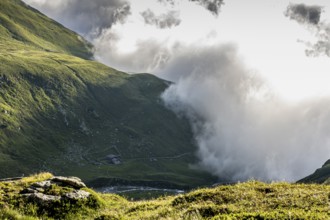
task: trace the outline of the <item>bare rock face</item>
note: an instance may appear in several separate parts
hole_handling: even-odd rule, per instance
[[[51,181],[58,184],[58,185],[65,186],[70,186],[79,189],[87,186],[82,182],[80,178],[76,177],[68,177],[56,176],[52,178]]]
[[[40,205],[47,205],[54,202],[62,200],[60,196],[46,195],[42,193],[40,193],[36,192],[38,193],[23,194],[23,196],[27,198],[31,201],[39,204]]]
[[[21,191],[21,194],[28,194],[26,195],[30,194],[43,193],[48,189],[50,188],[52,184],[50,180],[45,180],[47,181],[38,182],[34,183],[29,187]]]
[[[71,201],[79,201],[90,198],[91,194],[90,193],[80,189],[87,186],[79,178],[75,177],[68,177],[56,176],[52,178],[41,182],[34,183],[27,188],[23,189],[20,193],[25,198],[29,199],[29,201],[34,202],[42,206],[47,206],[53,204],[57,202],[70,200]],[[54,188],[58,189],[55,195],[54,193]]]
[[[71,200],[79,200],[88,198],[90,195],[90,193],[82,190],[75,190],[75,191],[68,193],[67,193],[63,196]]]
[[[51,185],[52,184],[51,181],[47,180],[48,181],[37,182],[32,184],[31,187],[38,188],[49,188]]]

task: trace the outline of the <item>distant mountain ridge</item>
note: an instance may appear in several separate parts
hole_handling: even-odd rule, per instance
[[[312,174],[298,181],[300,183],[319,183],[330,184],[330,159],[327,161],[326,161],[322,167],[318,169]]]
[[[126,181],[161,181],[180,186],[197,186],[211,183],[216,179],[203,171],[189,169],[190,165],[197,161],[194,154],[196,147],[188,121],[178,117],[171,111],[165,107],[160,96],[170,83],[148,74],[130,75],[113,69],[92,60],[92,46],[77,34],[65,28],[19,0],[0,0],[0,154],[0,177],[25,175],[42,171],[49,171],[58,175],[71,175],[78,176],[88,182],[107,179],[114,179]]]

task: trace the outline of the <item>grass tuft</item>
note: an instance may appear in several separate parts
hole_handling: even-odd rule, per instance
[[[251,181],[230,185],[195,190],[189,193],[176,196],[163,197],[158,199],[137,201],[129,201],[117,195],[99,193],[87,188],[82,189],[93,194],[89,200],[76,203],[71,203],[68,201],[62,201],[47,207],[43,206],[41,211],[39,204],[35,204],[21,198],[18,193],[24,187],[25,182],[19,181],[5,182],[0,183],[0,218],[6,219],[125,219],[206,219],[329,219],[330,211],[329,203],[330,199],[330,186],[326,185],[308,184],[293,184],[282,182],[269,184],[256,181]],[[41,174],[29,177],[29,183],[42,180],[50,174]],[[59,194],[67,192],[66,188],[58,187],[56,193]]]

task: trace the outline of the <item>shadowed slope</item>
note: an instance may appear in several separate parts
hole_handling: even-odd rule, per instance
[[[166,89],[169,83],[147,74],[128,75],[93,61],[82,59],[90,57],[88,46],[84,40],[76,34],[27,6],[20,1],[1,0],[0,5],[0,154],[0,166],[7,168],[0,170],[1,177],[26,174],[42,170],[51,171],[56,174],[76,175],[88,181],[98,179],[123,179],[127,181],[161,181],[180,186],[193,186],[210,183],[215,179],[206,173],[189,169],[189,164],[196,162],[194,155],[195,147],[188,122],[184,118],[179,118],[172,112],[165,108],[159,96]]]
[[[305,183],[321,183],[330,184],[330,160],[328,160],[322,167],[318,169],[312,174],[298,181],[298,182]]]

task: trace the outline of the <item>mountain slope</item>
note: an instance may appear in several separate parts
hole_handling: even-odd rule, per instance
[[[17,45],[20,49],[24,50],[25,46],[32,46],[39,50],[57,52],[62,52],[83,58],[89,58],[92,56],[91,45],[82,38],[73,32],[65,28],[60,24],[50,19],[42,14],[38,11],[28,6],[23,2],[19,0],[0,0],[0,6],[1,10],[0,17],[0,36],[4,42],[10,41],[11,45]],[[6,47],[2,48],[5,45],[1,45],[1,50],[6,49]]]
[[[298,182],[303,183],[321,183],[330,184],[330,160],[328,160],[322,167],[318,169],[312,174],[298,181]]]
[[[0,170],[0,177],[35,173],[43,170],[52,172],[56,174],[75,175],[98,184],[106,180],[129,181],[157,181],[175,185],[193,186],[210,183],[215,179],[206,173],[189,169],[189,164],[197,162],[194,155],[196,148],[193,142],[192,134],[187,120],[178,117],[164,106],[159,95],[168,87],[169,83],[148,74],[129,75],[115,70],[94,61],[84,59],[92,57],[90,51],[91,46],[75,33],[67,29],[17,0],[0,0],[0,161],[0,167],[6,167]]]

